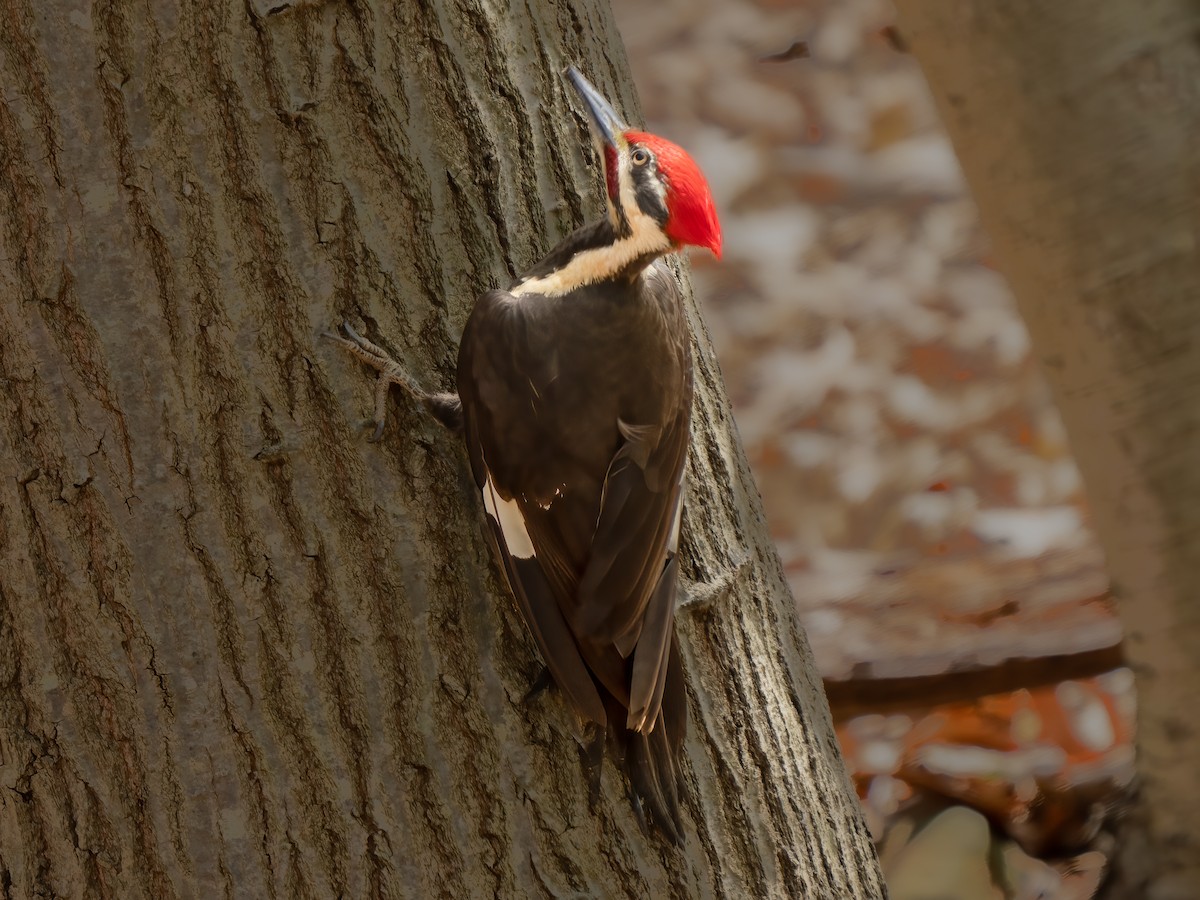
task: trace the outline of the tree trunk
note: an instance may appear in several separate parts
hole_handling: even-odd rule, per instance
[[[900,0],[901,30],[928,75],[1004,271],[1009,277],[1056,395],[1081,469],[1125,626],[1127,655],[1137,675],[1140,796],[1133,815],[1120,834],[1117,876],[1109,896],[1159,900],[1200,897],[1200,734],[1195,709],[1200,690],[1200,73],[1200,7],[1190,0],[1144,0],[1097,4],[1083,0],[941,3]]]
[[[609,11],[597,0],[558,0],[505,8],[472,0],[369,2],[98,0],[55,3],[0,0],[0,381],[4,386],[0,486],[0,887],[3,897],[662,896],[882,897],[872,848],[838,757],[827,709],[734,431],[711,347],[695,312],[699,390],[683,544],[694,602],[679,614],[691,706],[686,847],[675,851],[639,829],[611,764],[597,809],[589,811],[571,715],[557,696],[521,703],[541,664],[488,558],[477,499],[458,442],[402,398],[393,398],[386,440],[369,445],[356,420],[372,407],[369,374],[319,333],[348,317],[432,388],[452,385],[458,332],[478,291],[502,282],[602,204],[583,119],[570,109],[559,70],[576,61],[629,111],[634,99]]]

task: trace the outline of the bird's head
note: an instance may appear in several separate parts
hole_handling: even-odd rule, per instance
[[[592,132],[604,160],[609,215],[617,232],[635,239],[663,252],[689,245],[708,248],[718,259],[721,254],[722,237],[715,206],[705,177],[692,157],[675,143],[655,135],[629,128],[609,103],[574,67],[569,67],[567,76],[587,107]]]

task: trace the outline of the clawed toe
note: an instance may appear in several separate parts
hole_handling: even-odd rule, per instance
[[[360,360],[378,372],[375,395],[375,417],[371,420],[375,427],[369,442],[378,442],[383,435],[386,419],[386,398],[391,385],[395,384],[400,386],[417,399],[421,399],[425,396],[415,385],[399,364],[384,349],[357,333],[347,320],[339,325],[340,334],[330,331],[322,332],[322,337],[334,341]]]
[[[340,328],[344,331],[348,339],[364,351],[373,356],[391,361],[386,351],[371,342],[357,333],[348,321],[344,320],[341,324]]]
[[[398,364],[392,359],[386,351],[356,332],[349,322],[344,320],[339,326],[340,332],[325,330],[321,336],[342,345],[354,355],[381,372],[390,367],[398,368]]]

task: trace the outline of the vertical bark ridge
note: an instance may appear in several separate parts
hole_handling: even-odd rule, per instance
[[[166,334],[177,356],[185,347],[181,327],[177,277],[170,248],[161,226],[152,216],[149,208],[145,170],[139,169],[135,160],[131,125],[122,92],[137,64],[138,54],[129,48],[130,33],[127,6],[118,0],[97,3],[93,11],[95,42],[86,46],[96,57],[96,86],[104,111],[104,123],[109,139],[104,146],[115,164],[115,177],[108,181],[110,190],[119,184],[124,190],[120,197],[128,205],[130,222],[143,246],[157,283],[157,297]],[[152,66],[158,61],[157,40],[151,38],[145,48],[148,63]],[[161,122],[165,111],[160,104],[156,111]],[[154,22],[142,22],[144,28],[153,29]],[[147,29],[142,35],[154,35]]]
[[[40,144],[38,157],[44,159],[54,182],[61,185],[62,179],[58,161],[61,144],[56,118],[48,89],[49,73],[44,56],[39,51],[34,28],[34,7],[30,0],[6,0],[0,7],[0,19],[3,23],[3,36],[0,41],[4,49],[3,55],[5,83],[14,86],[26,100],[33,125],[32,131]]]
[[[327,102],[344,113],[327,117],[324,124],[332,145],[341,148],[334,161],[336,176],[346,192],[344,218],[357,224],[354,208],[369,195],[379,201],[365,204],[379,220],[377,225],[393,235],[394,251],[386,255],[394,267],[389,275],[379,271],[376,252],[362,231],[347,233],[332,263],[342,268],[358,289],[348,292],[339,305],[340,311],[380,319],[379,336],[406,340],[409,354],[438,352],[434,360],[450,373],[457,342],[447,334],[447,305],[463,303],[462,290],[479,276],[473,263],[468,266],[469,279],[455,280],[447,265],[435,266],[441,252],[430,224],[431,212],[442,200],[433,196],[436,162],[425,148],[414,143],[405,124],[426,119],[429,114],[412,84],[413,77],[391,67],[385,80],[374,71],[372,41],[349,41],[347,28],[334,30],[341,53],[340,64],[332,75],[334,94]],[[365,137],[374,153],[365,161],[358,152],[347,152]],[[357,266],[371,261],[371,280],[364,284]],[[388,302],[372,304],[366,301],[375,294]],[[448,226],[457,230],[466,219],[457,219]]]
[[[762,521],[761,502],[748,475],[748,465],[739,446],[729,439],[732,423],[729,428],[717,428],[694,436],[688,476],[688,509],[705,508],[707,516],[687,516],[682,537],[689,573],[699,583],[697,593],[703,597],[709,585],[735,574],[748,586],[721,590],[691,616],[681,616],[688,672],[699,670],[709,686],[708,702],[700,702],[702,716],[724,719],[720,725],[710,719],[705,725],[724,730],[742,709],[767,709],[767,729],[740,728],[734,736],[722,735],[740,749],[742,765],[760,776],[776,772],[779,763],[791,772],[793,786],[787,793],[763,776],[757,784],[725,777],[722,814],[743,819],[758,842],[758,856],[769,842],[776,845],[775,871],[738,873],[737,878],[762,877],[763,890],[782,880],[791,895],[808,896],[830,881],[856,882],[871,851],[846,854],[845,828],[857,833],[863,846],[870,846],[844,772],[838,765],[827,708],[803,703],[804,690],[817,690],[808,646],[792,606],[771,603],[770,596],[787,588],[777,554],[761,545],[746,546],[737,536],[745,530],[738,522]],[[697,418],[717,422],[728,417],[728,405],[712,345],[693,305],[688,312],[696,340]],[[713,497],[705,495],[712,485],[733,485],[733,503],[713,505]],[[691,639],[697,627],[726,630],[719,641]],[[759,807],[758,816],[744,818],[735,811],[752,795]],[[864,896],[872,892],[870,879],[855,884]],[[707,742],[710,763],[722,740]],[[842,803],[821,802],[821,796],[841,796]],[[704,651],[717,649],[725,653],[704,659]],[[809,847],[807,855],[796,852],[801,843]],[[757,854],[745,852],[739,858],[752,859]]]
[[[28,10],[11,4],[5,9],[15,27],[0,42],[6,69],[17,59],[34,73],[24,81],[25,105],[17,111],[0,102],[0,164],[4,173],[4,257],[15,262],[3,281],[10,301],[0,316],[0,369],[12,407],[3,427],[5,456],[17,469],[3,493],[5,579],[18,589],[7,594],[14,679],[8,683],[22,698],[27,749],[34,748],[13,785],[21,802],[14,812],[33,858],[11,881],[25,893],[44,882],[68,893],[89,880],[102,885],[122,866],[142,862],[132,877],[142,890],[174,896],[151,819],[160,806],[151,790],[146,746],[125,725],[141,716],[135,696],[154,705],[156,694],[144,672],[153,669],[153,650],[127,606],[130,555],[93,480],[110,482],[122,508],[130,495],[129,444],[97,333],[79,308],[66,258],[73,235],[53,216],[47,191],[62,190],[57,152],[31,156],[17,123],[30,112],[44,124],[50,101],[42,76],[47,67],[31,42]],[[96,752],[81,736],[95,735],[111,752]],[[169,702],[155,713],[170,722]],[[71,407],[73,417],[54,413]]]
[[[160,854],[150,808],[158,805],[151,795],[146,754],[139,737],[126,732],[126,723],[136,718],[137,673],[131,665],[124,673],[117,659],[102,651],[119,640],[106,615],[98,619],[94,607],[99,598],[80,588],[87,568],[86,550],[78,546],[78,534],[73,532],[89,514],[87,505],[65,516],[59,505],[78,506],[62,499],[62,483],[54,472],[21,486],[19,525],[12,529],[13,541],[27,550],[41,616],[39,650],[50,650],[42,676],[62,685],[62,710],[44,710],[47,734],[43,751],[47,760],[63,759],[65,768],[78,768],[87,787],[97,782],[104,786],[93,789],[111,811],[120,813],[124,826],[122,865],[136,865],[137,886],[149,895],[175,896]],[[48,845],[74,839],[73,818],[66,809],[55,814],[42,811],[37,827],[57,832],[44,838]],[[50,790],[38,796],[49,806],[64,802],[65,791]],[[87,746],[89,736],[98,739],[107,750]],[[170,711],[166,708],[158,713],[169,723]],[[59,880],[59,873],[51,872],[51,883]],[[45,496],[57,489],[57,496]]]

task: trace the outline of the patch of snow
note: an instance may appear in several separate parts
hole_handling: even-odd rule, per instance
[[[922,134],[892,144],[874,154],[870,168],[870,175],[877,186],[894,188],[910,193],[931,193],[947,195],[962,194],[966,188],[960,167],[948,139],[941,134]]]
[[[724,229],[725,239],[724,251],[729,258],[751,260],[771,277],[798,270],[804,256],[812,246],[819,232],[819,221],[811,209],[801,205],[790,206],[739,214],[730,226]]]
[[[883,481],[883,471],[877,454],[871,449],[861,445],[853,445],[840,457],[837,475],[837,485],[843,496],[851,503],[861,503],[870,497]]]
[[[971,525],[973,532],[984,541],[1005,546],[1011,556],[1037,557],[1056,547],[1076,543],[1082,530],[1082,518],[1078,508],[1071,505],[1045,508],[1008,508],[980,510],[975,515]]]
[[[961,487],[951,491],[941,492],[923,491],[907,495],[901,500],[900,507],[903,517],[928,533],[943,533],[955,526],[968,522],[975,513],[979,498],[973,488]]]
[[[762,149],[750,140],[731,135],[727,130],[713,127],[703,127],[695,130],[689,139],[689,150],[707,176],[719,214],[723,212],[748,188],[753,186],[766,175]]]
[[[829,434],[805,430],[786,434],[782,440],[783,449],[793,464],[802,469],[822,466],[834,458],[839,441]]]

